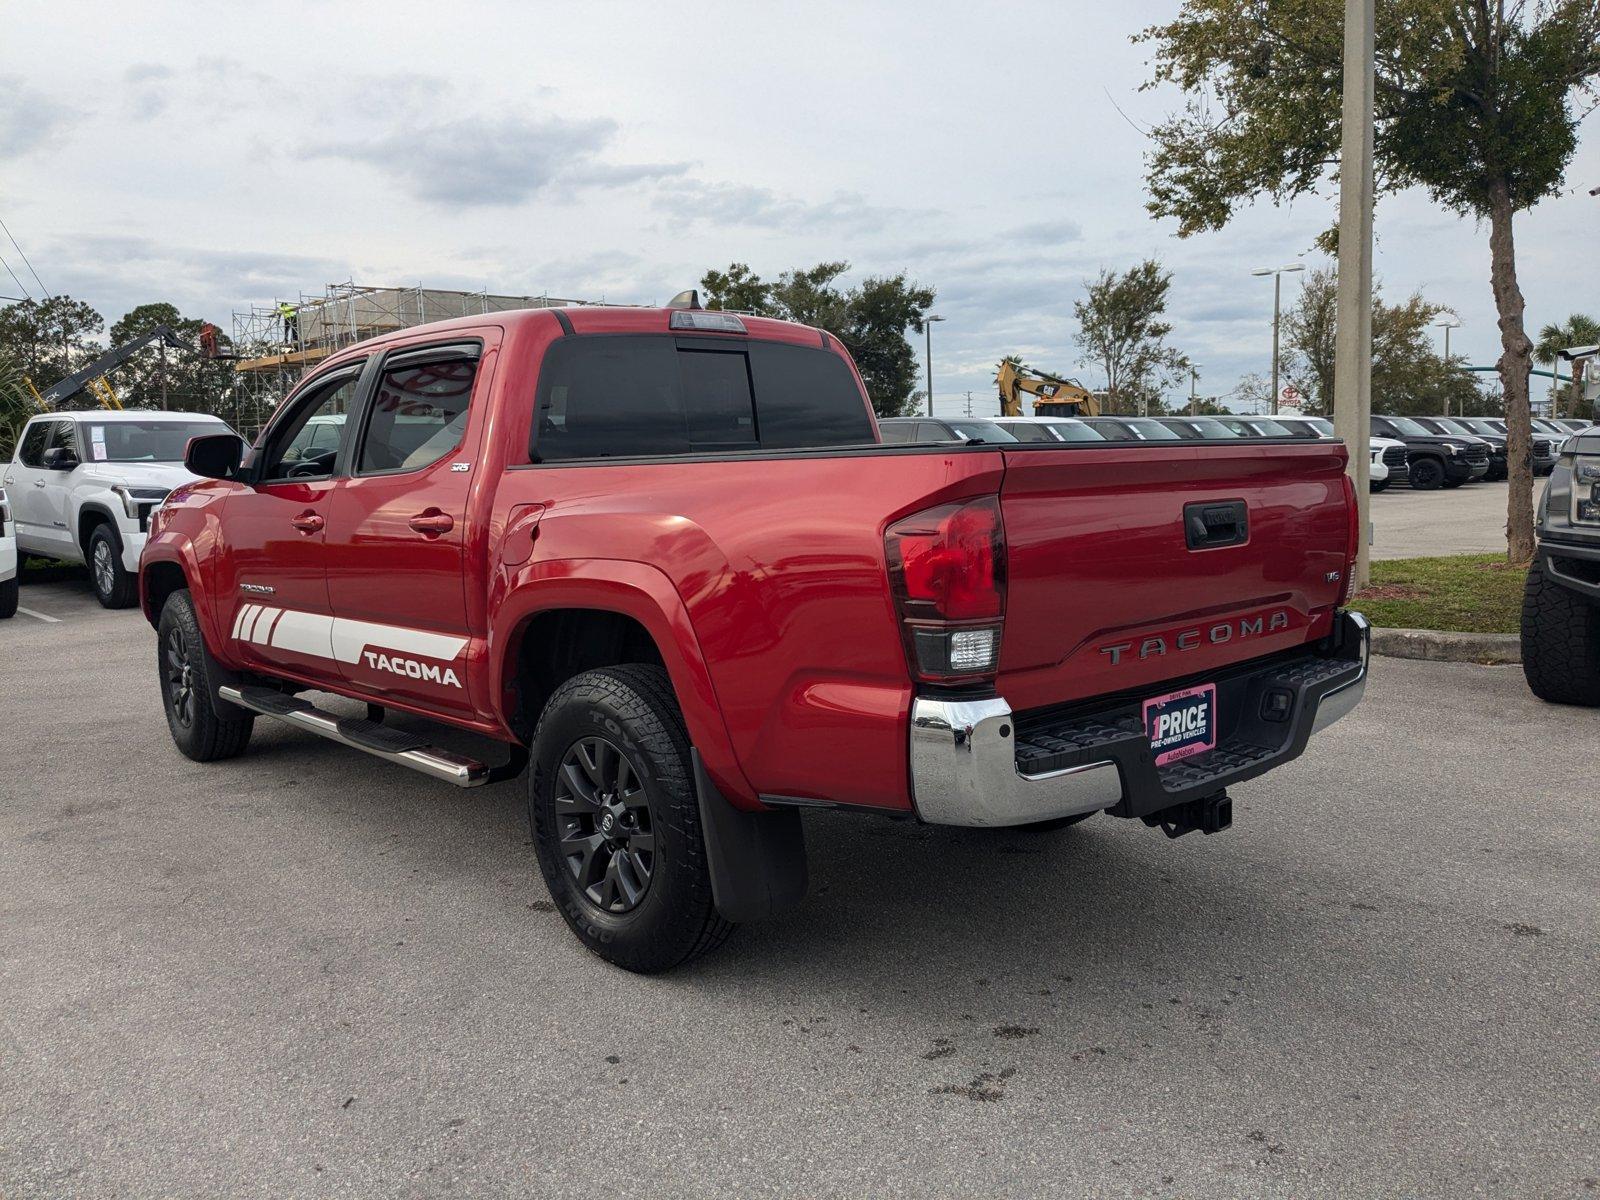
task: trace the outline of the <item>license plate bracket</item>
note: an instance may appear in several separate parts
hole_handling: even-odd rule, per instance
[[[1215,749],[1217,725],[1217,690],[1215,684],[1208,683],[1148,699],[1143,703],[1143,717],[1146,732],[1157,767]]]

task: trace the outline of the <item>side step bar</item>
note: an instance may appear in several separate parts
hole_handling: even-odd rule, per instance
[[[428,744],[420,737],[361,718],[339,718],[299,699],[264,687],[223,685],[217,691],[221,699],[247,710],[276,719],[336,742],[464,789],[481,785],[500,775],[486,764]]]

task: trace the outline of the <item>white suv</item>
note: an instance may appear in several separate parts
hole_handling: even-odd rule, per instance
[[[1,476],[15,525],[15,548],[18,553],[89,565],[92,583],[100,603],[108,608],[128,607],[137,599],[137,567],[148,529],[149,515],[175,487],[196,479],[180,465],[191,437],[232,431],[219,418],[198,413],[96,410],[42,414],[31,419],[18,439],[15,455]]]
[[[9,618],[15,615],[19,600],[17,574],[18,561],[14,525],[5,488],[0,488],[0,619]]]

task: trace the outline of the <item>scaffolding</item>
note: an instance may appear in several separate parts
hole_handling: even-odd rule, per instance
[[[252,438],[279,402],[309,368],[352,344],[368,338],[434,321],[522,309],[587,305],[594,302],[548,296],[509,295],[416,287],[371,287],[347,282],[326,284],[321,294],[301,292],[293,304],[295,329],[287,330],[277,302],[234,312],[232,347],[236,371],[233,390],[227,400],[238,431]]]

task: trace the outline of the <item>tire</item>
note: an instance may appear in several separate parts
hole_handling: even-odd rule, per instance
[[[533,741],[529,799],[530,825],[543,876],[553,899],[575,935],[593,953],[626,970],[647,974],[665,971],[720,946],[733,929],[715,907],[691,766],[689,739],[670,682],[660,666],[633,664],[586,671],[558,687],[541,714]]]
[[[1521,621],[1521,650],[1525,677],[1534,696],[1552,703],[1600,707],[1600,607],[1546,577],[1541,563],[1536,562],[1527,575]]]
[[[1080,823],[1097,814],[1099,810],[1077,814],[1010,827],[1013,831],[1024,832],[1036,832],[1040,833],[1057,831]]]
[[[13,617],[18,609],[19,599],[19,583],[17,577],[0,582],[0,619],[7,619]]]
[[[137,601],[137,577],[122,566],[120,542],[111,526],[103,523],[96,526],[89,539],[86,558],[89,567],[92,587],[100,604],[107,609],[121,609],[130,607]]]
[[[254,715],[227,705],[228,715],[219,715],[210,700],[214,694],[213,665],[205,646],[189,591],[180,588],[167,598],[158,622],[157,666],[164,711],[175,746],[187,757],[197,762],[219,761],[237,756],[245,749],[253,730]]]
[[[1379,482],[1369,482],[1369,492],[1375,494],[1380,493],[1388,489],[1390,485],[1390,480],[1386,480]]]
[[[1438,460],[1430,458],[1418,458],[1411,463],[1410,484],[1414,490],[1428,491],[1436,490],[1444,483],[1445,475],[1443,465]]]

